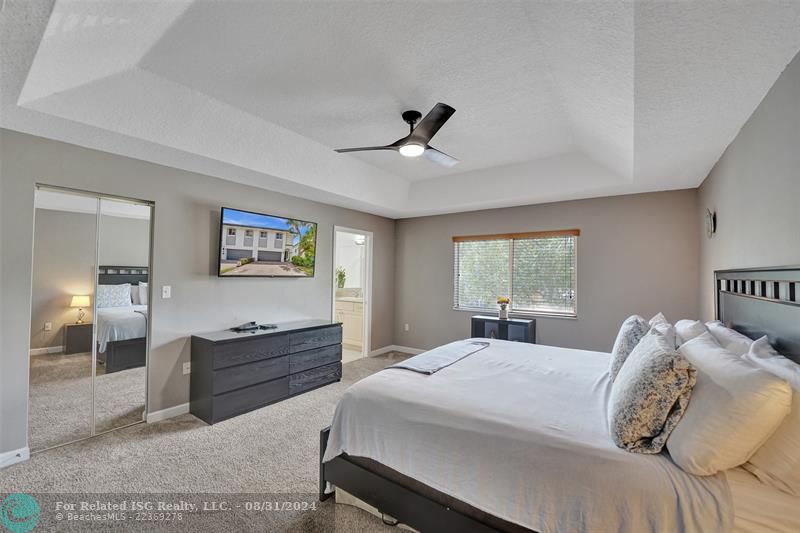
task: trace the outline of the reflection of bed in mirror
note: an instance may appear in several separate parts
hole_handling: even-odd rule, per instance
[[[96,318],[97,328],[97,361],[103,365],[106,374],[143,366],[146,362],[147,304],[146,295],[144,301],[132,296],[131,305],[104,307],[98,306]],[[132,294],[139,294],[139,284],[148,282],[148,267],[103,265],[99,267],[98,285],[119,285],[130,284]]]

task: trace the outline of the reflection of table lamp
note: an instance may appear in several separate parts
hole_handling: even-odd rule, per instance
[[[71,302],[70,307],[79,309],[78,316],[77,324],[82,324],[85,313],[83,309],[90,306],[90,296],[86,295],[73,295]]]

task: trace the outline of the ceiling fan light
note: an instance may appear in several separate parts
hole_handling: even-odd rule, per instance
[[[406,157],[417,157],[423,154],[425,148],[423,145],[415,143],[408,143],[400,146],[399,150],[400,154]]]

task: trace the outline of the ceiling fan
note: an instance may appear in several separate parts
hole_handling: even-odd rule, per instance
[[[417,157],[421,155],[433,162],[446,167],[452,167],[458,163],[457,159],[434,148],[429,145],[430,140],[455,112],[454,108],[443,103],[437,103],[421,121],[418,120],[422,117],[420,112],[413,110],[402,112],[402,118],[410,127],[410,134],[386,146],[378,146],[338,149],[334,151],[341,153],[363,151],[390,150],[397,151],[405,157]]]

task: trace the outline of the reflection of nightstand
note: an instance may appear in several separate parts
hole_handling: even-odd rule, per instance
[[[66,324],[64,336],[64,353],[68,354],[86,352],[91,352],[92,348],[93,323],[83,323],[81,324]]]

